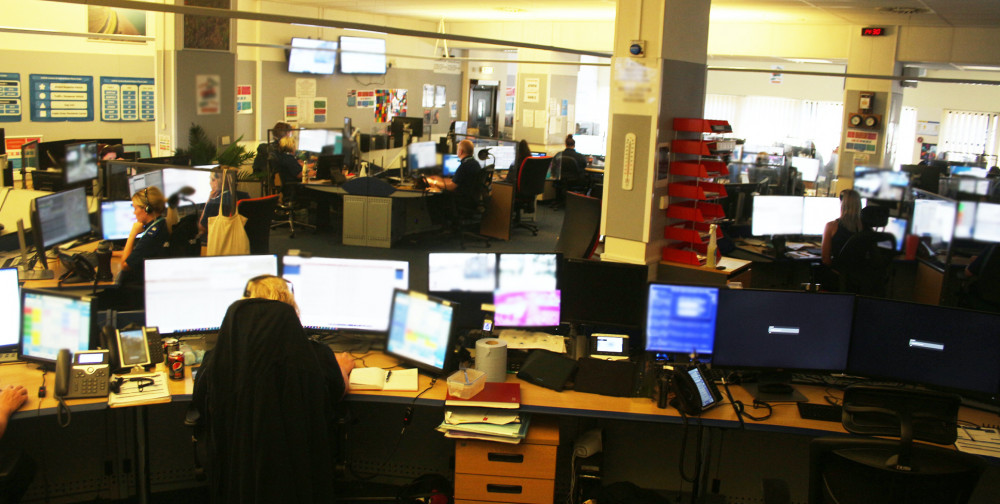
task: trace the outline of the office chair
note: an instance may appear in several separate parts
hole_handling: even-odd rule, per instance
[[[524,159],[518,174],[517,186],[515,194],[515,226],[531,230],[533,235],[538,235],[538,226],[532,223],[526,223],[522,221],[522,213],[535,213],[537,196],[544,191],[545,178],[552,158],[545,155],[545,157],[531,157]]]
[[[198,227],[198,221],[201,216],[197,212],[183,217],[173,226],[169,241],[168,254],[171,257],[196,257],[201,255],[201,243],[198,237],[200,233]]]
[[[271,227],[271,221],[278,204],[279,197],[277,194],[258,198],[237,200],[237,212],[247,218],[244,227],[250,242],[250,253],[256,255],[269,253],[269,239]]]
[[[472,239],[480,242],[487,247],[491,246],[490,237],[478,233],[481,225],[483,216],[489,206],[493,174],[492,170],[482,169],[479,173],[478,190],[473,198],[464,198],[457,195],[441,195],[445,196],[452,196],[452,232],[459,237],[460,248],[465,249],[467,239]]]
[[[33,459],[19,449],[7,449],[0,452],[0,504],[16,503],[20,501],[33,480],[36,472],[36,465]]]
[[[315,229],[314,225],[294,219],[297,211],[308,207],[300,201],[301,187],[301,182],[289,180],[283,180],[286,178],[279,172],[275,172],[272,178],[274,182],[275,192],[280,195],[278,206],[277,204],[278,214],[285,216],[270,225],[272,229],[282,226],[287,225],[290,230],[289,238],[295,238],[295,226]]]
[[[564,221],[556,242],[555,251],[563,254],[564,257],[589,259],[593,254],[599,239],[601,214],[602,208],[600,199],[569,191],[566,196]]]
[[[840,291],[858,294],[885,297],[889,277],[889,268],[895,255],[897,254],[895,237],[890,233],[874,230],[886,226],[888,218],[888,208],[869,206],[861,210],[862,230],[850,237],[834,260],[833,268],[839,273]]]
[[[912,442],[918,440],[945,445],[954,444],[956,437],[957,413],[962,400],[958,395],[884,387],[854,385],[845,389],[843,426],[850,433],[877,436],[892,436],[900,439],[853,438],[835,437],[813,439],[810,446],[809,504],[832,502],[844,504],[886,502],[962,504],[968,501],[986,465],[980,457],[955,450]]]
[[[1000,312],[1000,288],[996,288],[1000,281],[1000,247],[994,244],[987,248],[981,259],[982,265],[977,275],[967,280],[961,287],[960,302],[962,306],[973,309],[996,312]]]

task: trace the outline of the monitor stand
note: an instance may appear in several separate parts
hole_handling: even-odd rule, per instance
[[[745,390],[753,396],[755,400],[765,402],[808,402],[808,399],[791,385],[791,374],[786,372],[775,372],[773,373],[763,373],[759,375],[757,383],[744,383],[743,386]]]
[[[18,268],[18,280],[22,281],[35,280],[48,280],[54,278],[54,271],[47,268],[47,262],[44,255],[44,251],[40,251],[40,258],[44,267],[42,270],[28,269],[29,265],[34,263],[29,262],[28,258],[23,219],[17,219],[18,237],[22,258]]]

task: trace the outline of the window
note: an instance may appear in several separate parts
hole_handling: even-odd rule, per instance
[[[946,110],[942,123],[939,151],[949,153],[949,160],[957,159],[966,160],[980,154],[995,156],[997,152],[998,132],[997,133],[998,113]]]

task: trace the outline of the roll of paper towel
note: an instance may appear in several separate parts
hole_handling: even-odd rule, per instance
[[[487,382],[504,382],[506,379],[507,362],[506,364],[507,345],[505,341],[495,338],[484,338],[477,341],[476,348],[475,368],[485,373]]]

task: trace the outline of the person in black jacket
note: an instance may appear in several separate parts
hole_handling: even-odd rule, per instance
[[[193,405],[200,413],[198,435],[206,444],[210,502],[255,503],[286,502],[333,502],[335,498],[333,484],[336,405],[348,389],[348,376],[354,361],[347,353],[337,357],[327,346],[308,339],[300,323],[292,294],[284,279],[265,274],[249,280],[242,300],[235,301],[227,310],[215,345],[207,352],[194,386]]]

